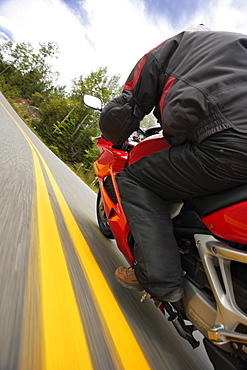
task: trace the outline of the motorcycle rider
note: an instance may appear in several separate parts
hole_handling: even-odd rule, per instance
[[[203,195],[216,193],[241,184],[247,181],[247,35],[228,32],[215,32],[208,30],[203,24],[186,30],[160,44],[140,59],[130,74],[125,84],[121,95],[106,105],[100,117],[100,127],[104,137],[117,145],[121,145],[133,131],[137,130],[143,117],[154,109],[154,114],[161,124],[164,135],[171,147],[152,154],[125,168],[117,177],[117,181],[124,211],[135,242],[134,249],[135,265],[128,268],[120,267],[114,272],[119,282],[126,287],[137,290],[145,290],[153,296],[165,301],[176,302],[183,297],[183,272],[178,249],[173,233],[173,228],[169,213],[168,202],[182,199],[187,200]]]

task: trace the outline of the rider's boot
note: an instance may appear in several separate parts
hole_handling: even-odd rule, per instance
[[[125,287],[129,289],[140,291],[146,290],[141,286],[141,285],[137,279],[133,266],[129,267],[118,267],[115,272],[115,276],[119,283]],[[170,302],[177,302],[183,297],[184,293],[183,287],[180,287],[159,298],[160,300]]]

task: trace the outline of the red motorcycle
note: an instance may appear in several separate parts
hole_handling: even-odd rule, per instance
[[[199,330],[204,337],[203,341],[208,355],[213,365],[216,370],[226,369],[247,369],[247,216],[247,184],[212,195],[198,198],[182,203],[170,203],[170,212],[174,227],[174,233],[180,253],[182,265],[185,272],[184,285],[185,294],[180,304],[174,304],[153,299],[156,305],[163,313],[167,312],[171,321],[180,335],[188,341],[195,349],[199,344],[193,336],[193,330]],[[119,147],[101,137],[97,137],[100,155],[94,166],[99,183],[99,190],[97,200],[97,217],[100,230],[108,238],[115,238],[118,247],[125,257],[130,265],[134,264],[133,248],[134,241],[121,205],[121,201],[115,176],[127,166],[137,161],[144,156],[169,147],[161,132],[161,128],[155,127],[144,132],[140,130],[136,133],[132,134],[125,144]],[[89,107],[100,110],[102,106],[100,99],[85,94],[84,103]]]

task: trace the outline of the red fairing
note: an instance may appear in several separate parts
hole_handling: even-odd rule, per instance
[[[94,168],[98,178],[106,215],[113,234],[116,240],[119,249],[124,254],[130,265],[133,265],[134,259],[132,254],[128,246],[128,237],[130,232],[128,224],[121,206],[121,203],[119,199],[119,194],[115,177],[117,173],[123,170],[126,165],[129,153],[127,152],[116,149],[111,142],[102,138],[98,140],[97,145],[101,153],[97,161],[94,162]],[[117,203],[114,203],[105,188],[104,181],[107,177],[111,177],[114,189],[118,199]]]
[[[231,206],[215,212],[202,220],[208,229],[210,229],[213,234],[223,239],[242,244],[246,244],[247,236],[247,201]]]
[[[126,152],[113,148],[113,143],[102,138],[98,140],[97,146],[101,154],[97,161],[94,162],[94,168],[98,177],[103,178],[109,174],[110,172],[115,174],[123,170],[127,162],[128,154]]]

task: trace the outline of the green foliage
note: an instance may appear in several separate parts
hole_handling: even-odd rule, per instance
[[[50,151],[51,149],[53,153],[58,157],[60,157],[60,153],[58,148],[56,146],[52,145],[49,146]]]
[[[84,170],[87,171],[91,171],[92,167],[92,164],[96,161],[99,156],[100,152],[95,143],[89,148],[90,149],[85,150],[84,163]]]
[[[98,97],[105,103],[110,101],[114,97],[121,94],[121,88],[118,83],[119,83],[120,75],[115,75],[109,79],[107,75],[107,68],[103,67],[94,72],[89,75],[85,77],[81,76],[77,79],[74,79],[72,89],[71,98],[77,100],[82,99],[85,94],[89,94],[94,95]]]
[[[40,93],[36,91],[32,94],[30,101],[30,104],[34,106],[39,107],[41,104],[45,99],[44,95],[43,95]]]
[[[47,94],[52,87],[52,83],[57,79],[58,73],[51,72],[51,66],[45,61],[49,57],[56,57],[58,52],[57,44],[53,43],[41,44],[40,42],[38,53],[35,53],[32,45],[28,42],[23,42],[15,45],[11,40],[0,45],[0,75],[4,74],[5,80],[10,86],[15,87],[18,91],[20,96],[24,98],[29,98],[36,92],[43,94]]]
[[[98,123],[99,116],[99,112],[86,107],[83,102],[83,95],[86,93],[94,94],[101,98],[105,102],[109,101],[112,97],[120,93],[120,88],[118,84],[119,76],[113,76],[110,80],[107,76],[107,68],[100,68],[100,69],[83,78],[82,76],[76,81],[74,81],[71,94],[67,96],[60,91],[51,93],[47,99],[37,92],[33,94],[31,100],[39,104],[39,111],[41,115],[40,121],[35,124],[38,134],[42,137],[45,142],[55,153],[59,153],[59,156],[63,161],[71,163],[83,163],[83,171],[91,171],[93,167],[93,163],[99,155],[98,151],[90,137],[96,136],[100,134]]]

